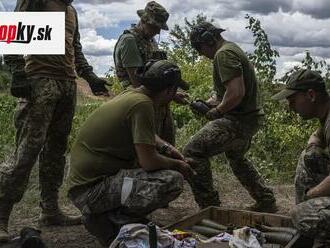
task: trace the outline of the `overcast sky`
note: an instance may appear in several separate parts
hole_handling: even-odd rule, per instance
[[[305,50],[309,50],[311,54],[319,59],[323,58],[330,62],[330,0],[324,0],[198,0],[159,0],[158,2],[168,9],[170,15],[168,23],[170,28],[175,24],[183,24],[185,16],[190,20],[200,13],[206,15],[209,19],[213,18],[218,26],[226,29],[223,35],[226,39],[236,42],[241,45],[244,50],[249,51],[253,48],[253,40],[250,31],[246,30],[247,20],[243,17],[248,14],[258,18],[269,37],[271,44],[278,49],[281,57],[278,61],[278,69],[280,74],[286,71],[303,59]],[[142,0],[76,0],[72,3],[76,8],[78,13],[83,50],[90,63],[99,75],[103,75],[113,63],[112,55],[115,43],[122,31],[139,20],[135,10],[143,8],[148,1]],[[15,0],[0,0],[0,11],[12,11]],[[166,39],[168,32],[162,31],[161,38]]]

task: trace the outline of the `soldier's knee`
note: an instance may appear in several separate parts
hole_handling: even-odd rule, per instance
[[[176,192],[181,193],[183,191],[183,187],[184,179],[181,173],[177,172],[178,171],[169,170],[168,173],[169,173],[169,177],[170,179],[168,183],[169,187],[172,187],[174,191],[178,191]]]
[[[315,237],[317,234],[317,229],[319,222],[318,214],[316,213],[317,211],[318,210],[313,208],[313,204],[309,200],[301,203],[297,205],[292,209],[290,213],[294,227],[301,233],[306,236],[311,237]]]

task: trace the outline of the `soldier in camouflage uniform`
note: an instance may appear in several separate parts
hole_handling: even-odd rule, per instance
[[[136,69],[142,67],[150,60],[166,59],[166,54],[158,49],[158,45],[154,39],[155,35],[159,34],[161,29],[168,30],[168,27],[166,23],[169,15],[165,8],[154,1],[152,1],[147,3],[145,9],[138,10],[137,13],[140,18],[140,22],[132,28],[124,31],[117,41],[114,51],[114,59],[117,76],[124,88],[130,86],[137,87],[140,85],[135,76]],[[172,115],[169,106],[161,106],[155,110],[156,114],[157,132],[161,138],[174,145],[175,141],[175,130]],[[178,93],[175,100],[179,103],[185,103],[184,97],[184,93]]]
[[[304,119],[308,119],[317,118],[320,122],[320,127],[310,137],[306,148],[302,153],[299,159],[296,171],[295,181],[296,197],[296,205],[292,212],[292,217],[295,227],[304,235],[315,239],[314,247],[330,247],[330,162],[329,158],[330,138],[330,98],[326,89],[324,80],[318,72],[305,69],[301,69],[293,73],[288,79],[285,89],[272,97],[276,100],[287,99],[290,108],[298,114]]]
[[[71,158],[69,178],[69,197],[82,213],[86,229],[98,238],[103,245],[108,246],[123,224],[146,222],[145,216],[157,208],[165,207],[183,191],[183,177],[190,177],[191,170],[181,154],[175,148],[156,136],[154,114],[154,105],[162,103],[169,103],[173,98],[178,87],[184,88],[188,85],[181,79],[179,67],[165,60],[161,60],[147,65],[147,69],[139,75],[141,86],[137,88],[130,88],[99,108],[86,120],[81,129],[71,152]],[[95,135],[95,130],[97,130],[101,135]]]
[[[262,109],[258,101],[258,85],[253,66],[252,66],[244,52],[234,43],[224,40],[220,34],[224,30],[217,28],[210,23],[204,22],[193,27],[190,37],[192,47],[196,49],[199,53],[213,60],[214,72],[213,70],[214,87],[217,94],[216,99],[211,97],[207,102],[212,108],[206,113],[206,117],[210,120],[206,125],[193,136],[184,148],[184,156],[191,159],[191,165],[197,173],[190,182],[197,203],[202,208],[212,205],[218,206],[220,203],[218,192],[214,189],[210,165],[209,158],[224,152],[235,175],[241,183],[247,190],[257,203],[251,209],[259,211],[267,211],[271,212],[276,210],[275,199],[272,190],[265,186],[265,182],[250,161],[244,157],[249,148],[251,140],[253,136],[259,128],[263,113]]]
[[[20,56],[6,56],[5,61],[9,66],[13,76],[11,88],[12,95],[19,98],[19,102],[15,116],[16,138],[16,148],[12,160],[0,165],[0,241],[6,241],[8,237],[8,220],[14,204],[20,201],[26,189],[31,170],[39,155],[39,181],[41,193],[40,205],[42,210],[39,220],[40,225],[72,225],[81,223],[80,217],[66,216],[60,210],[58,204],[58,190],[62,183],[65,164],[65,152],[73,118],[76,100],[76,86],[75,79],[77,74],[87,80],[94,94],[99,95],[109,95],[104,85],[105,81],[97,77],[83,55],[78,28],[77,14],[70,1],[66,0],[52,0],[46,1],[18,0],[15,11],[65,11],[65,55],[30,55],[24,58]]]

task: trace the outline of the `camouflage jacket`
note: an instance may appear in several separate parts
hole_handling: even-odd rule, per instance
[[[149,40],[143,37],[136,29],[137,28],[133,28],[129,30],[124,30],[123,34],[120,36],[118,40],[120,40],[123,35],[128,34],[132,34],[134,37],[136,41],[139,52],[143,62],[145,64],[149,61],[155,59],[166,59],[166,56],[164,52],[160,51],[156,42],[154,39]],[[127,72],[125,68],[121,67],[117,62],[115,59],[115,64],[116,74],[118,78],[120,81],[124,81],[128,80],[129,82],[129,77]],[[116,47],[116,45],[114,50],[116,51]]]
[[[76,20],[76,28],[74,36],[73,45],[75,50],[74,53],[75,59],[74,63],[75,65],[75,69],[78,75],[84,78],[84,75],[88,75],[88,74],[93,72],[93,67],[89,65],[82,51],[82,46],[80,42],[80,37],[76,10],[73,8],[75,12]],[[38,11],[43,8],[44,4],[48,1],[53,1],[51,0],[17,0],[15,11],[19,12],[22,11]],[[5,63],[9,66],[11,73],[14,73],[20,71],[24,71],[25,61],[22,55],[5,55],[4,58]]]

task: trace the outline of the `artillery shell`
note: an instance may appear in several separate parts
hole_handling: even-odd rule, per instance
[[[296,229],[288,227],[277,227],[262,225],[260,225],[261,231],[274,232],[284,232],[289,233],[293,235],[296,235],[298,231]]]
[[[209,237],[215,236],[222,232],[223,231],[219,230],[209,227],[197,225],[193,225],[191,229],[195,232],[206,236]]]
[[[206,227],[209,227],[220,230],[227,230],[227,226],[222,225],[214,221],[208,219],[204,219],[202,220],[201,220],[199,224]]]
[[[266,239],[268,243],[273,243],[277,244],[286,245],[293,237],[293,235],[285,232],[265,232],[264,234]]]

